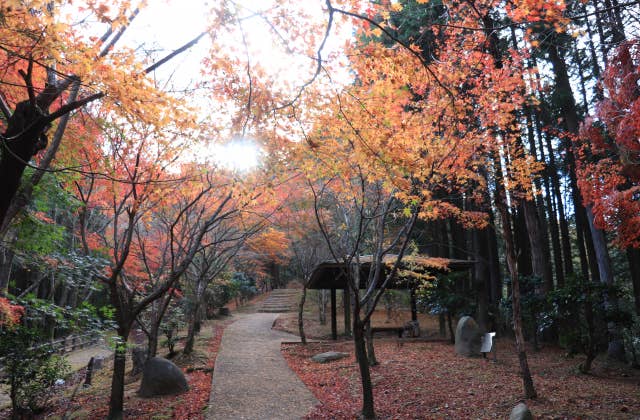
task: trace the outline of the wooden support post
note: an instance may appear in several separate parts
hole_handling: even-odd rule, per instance
[[[345,335],[350,336],[351,334],[351,296],[348,287],[343,290],[344,316],[344,327]]]
[[[415,289],[411,288],[410,291],[411,314],[411,318],[413,322],[418,320],[417,315],[417,305],[416,300]]]
[[[333,340],[337,340],[337,319],[336,308],[336,289],[332,287],[331,292],[331,326],[332,338]]]

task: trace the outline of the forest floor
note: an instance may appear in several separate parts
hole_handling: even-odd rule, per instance
[[[513,340],[509,338],[497,339],[497,362],[480,358],[465,358],[455,355],[453,346],[448,341],[406,342],[400,346],[394,337],[374,338],[376,356],[380,364],[371,368],[376,412],[380,419],[475,418],[508,418],[511,409],[523,399],[522,385]],[[545,346],[538,352],[528,351],[529,361],[539,398],[525,401],[537,419],[640,419],[640,371],[621,364],[606,361],[604,355],[595,360],[592,374],[579,374],[577,367],[583,359],[579,356],[568,358],[563,350],[554,346]],[[307,418],[355,419],[361,407],[361,392],[359,371],[355,360],[352,340],[328,341],[312,343],[306,346],[298,344],[283,344],[282,350],[290,366],[311,390],[321,403]],[[317,323],[317,316],[308,311],[305,315],[305,332],[309,337],[326,338],[331,327]],[[310,360],[311,355],[330,350],[349,353],[349,357],[325,364],[318,364]],[[278,328],[297,334],[296,314],[283,314],[276,324]],[[437,336],[437,319],[421,314],[421,328],[430,337]],[[374,326],[396,324],[393,319],[389,320],[385,312],[379,311],[374,318]],[[400,311],[399,319],[410,319],[409,312]]]
[[[154,398],[142,398],[136,395],[143,375],[132,376],[127,373],[125,381],[125,418],[135,419],[204,419],[204,412],[208,403],[211,385],[211,373],[224,328],[231,322],[232,318],[225,318],[217,320],[208,320],[203,323],[200,334],[197,336],[193,354],[187,357],[179,353],[170,360],[182,368],[189,384],[189,391],[179,395]],[[106,361],[102,369],[94,373],[91,387],[82,387],[85,375],[85,369],[80,370],[69,379],[63,395],[53,399],[48,410],[39,416],[40,418],[59,419],[66,415],[68,419],[106,418],[108,412],[113,359]],[[166,348],[161,348],[158,355],[167,357]],[[176,345],[177,352],[181,351],[183,344]],[[130,372],[130,366],[127,362],[127,371]]]
[[[211,390],[211,380],[214,363],[225,327],[234,321],[233,312],[251,312],[256,304],[265,297],[260,296],[246,306],[236,308],[235,304],[228,305],[232,311],[232,316],[205,321],[196,340],[193,354],[187,357],[180,353],[184,344],[184,339],[176,347],[176,354],[171,360],[184,370],[190,388],[188,392],[179,395],[154,398],[143,398],[136,396],[143,375],[132,376],[128,373],[125,380],[125,418],[134,419],[173,419],[196,420],[205,418],[205,410],[208,404]],[[86,368],[79,369],[67,379],[63,389],[58,390],[49,403],[49,408],[35,418],[61,419],[65,416],[70,419],[106,418],[108,411],[113,361],[112,357],[105,360],[104,367],[94,373],[91,387],[82,387],[86,373]],[[10,409],[0,410],[0,419],[10,418]],[[162,347],[159,351],[160,356],[167,357],[168,348]],[[130,364],[127,360],[127,371],[130,372]],[[180,336],[186,336],[186,331],[181,331]]]

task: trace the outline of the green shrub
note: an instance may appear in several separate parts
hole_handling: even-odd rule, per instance
[[[623,339],[626,357],[632,366],[636,368],[640,368],[640,316],[634,315],[631,321],[627,327],[623,329]]]
[[[38,336],[37,332],[22,325],[18,325],[13,328],[5,328],[0,330],[0,356],[4,358],[4,373],[3,382],[9,384],[14,418],[18,418],[22,415],[38,414],[46,408],[49,401],[56,391],[55,381],[66,377],[70,372],[70,368],[65,359],[53,353],[50,345],[34,345]]]

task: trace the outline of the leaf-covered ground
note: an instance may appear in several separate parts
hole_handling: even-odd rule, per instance
[[[177,419],[186,420],[204,419],[204,411],[207,406],[210,394],[212,371],[224,329],[232,320],[208,322],[202,326],[201,335],[196,340],[194,355],[187,357],[179,355],[171,360],[183,369],[189,385],[189,391],[180,395],[151,398],[139,398],[136,393],[140,385],[141,375],[134,377],[127,375],[125,390],[125,418],[145,420]],[[76,395],[72,398],[74,384],[85,379],[83,370],[77,374],[66,391],[64,397],[54,400],[51,409],[43,414],[44,418],[60,418],[66,413],[69,419],[96,419],[107,418],[112,364],[108,364],[94,376],[92,386],[88,388],[79,387]],[[167,349],[161,349],[161,354]]]
[[[522,400],[522,387],[512,342],[507,339],[498,340],[498,363],[485,359],[472,359],[455,356],[452,345],[444,342],[406,343],[399,348],[394,339],[378,339],[375,346],[376,355],[380,364],[372,368],[376,414],[382,419],[467,418],[508,418],[511,408]],[[552,419],[637,419],[640,415],[640,372],[620,365],[609,365],[600,358],[596,361],[593,375],[583,375],[576,372],[580,358],[567,359],[561,349],[544,347],[539,353],[529,352],[529,358],[539,396],[535,401],[526,401],[537,418]],[[351,341],[332,343],[312,343],[306,346],[295,344],[283,345],[283,352],[289,364],[322,403],[307,418],[351,419],[356,417],[361,407],[361,387]],[[349,352],[351,357],[325,364],[318,364],[309,359],[314,354],[331,350]]]

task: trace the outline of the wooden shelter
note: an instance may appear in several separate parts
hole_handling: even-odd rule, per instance
[[[395,278],[387,285],[387,289],[410,290],[412,320],[417,320],[417,308],[415,296],[415,290],[421,280],[429,276],[446,273],[453,271],[466,271],[474,265],[476,261],[466,260],[460,260],[431,257],[424,255],[408,255],[403,258]],[[317,265],[311,275],[307,288],[318,290],[331,290],[331,324],[332,338],[337,340],[336,301],[336,291],[339,289],[343,291],[343,298],[345,318],[345,331],[350,331],[350,295],[348,291],[346,272],[348,272],[344,262],[327,261]],[[360,261],[360,275],[362,279],[366,279],[374,262],[372,256],[361,256]],[[383,259],[383,264],[385,271],[381,276],[385,276],[392,267],[398,255],[388,254]],[[361,289],[366,287],[366,282],[362,282]]]

